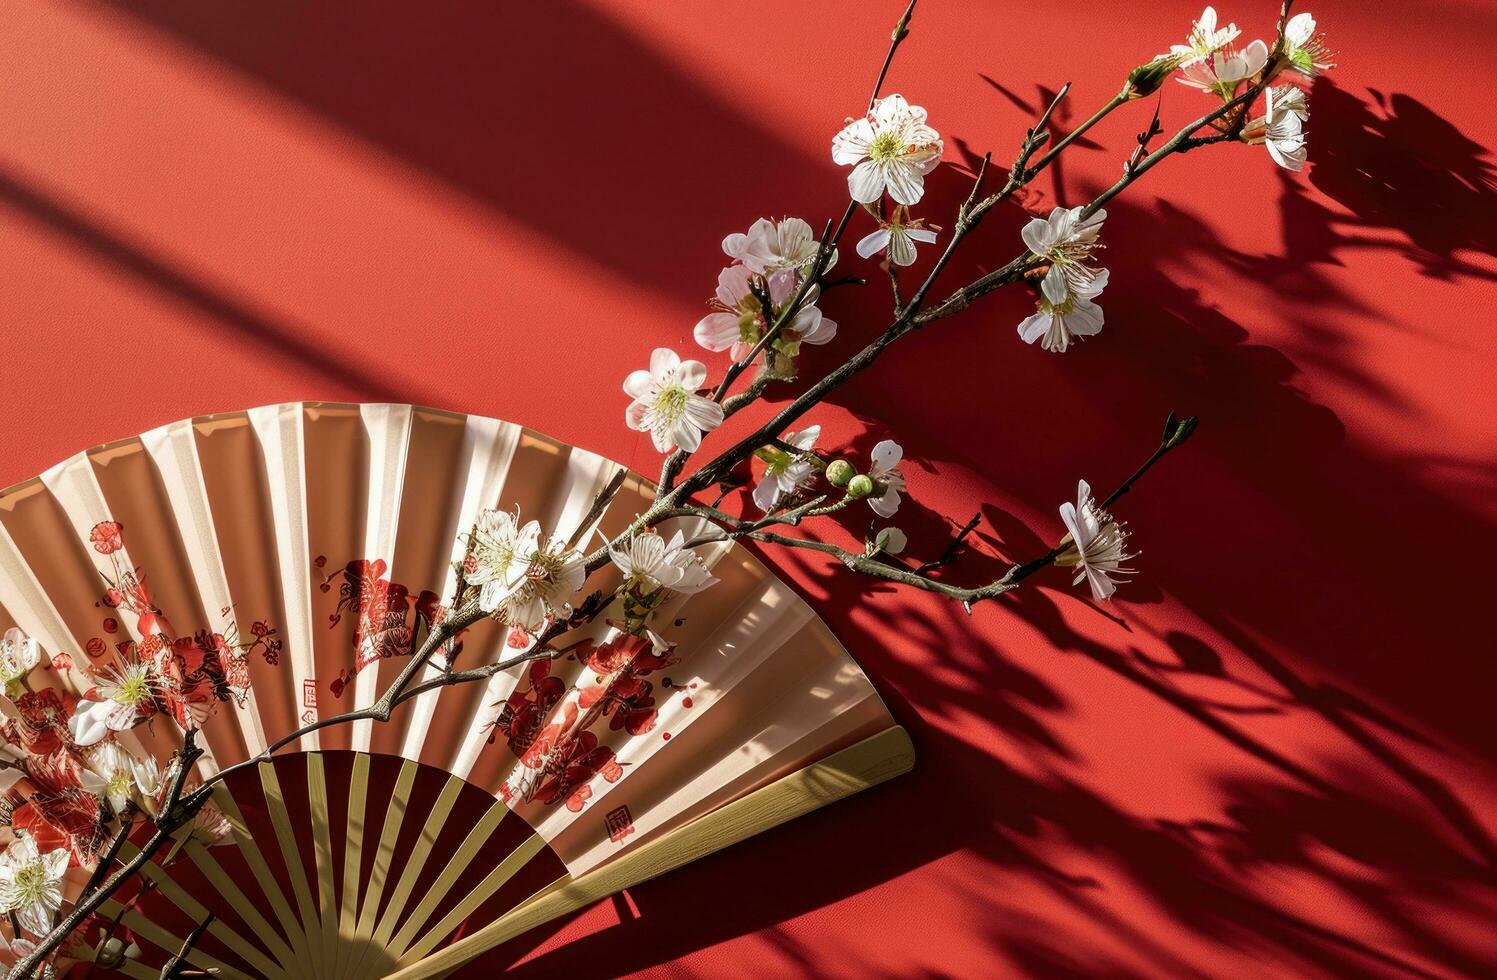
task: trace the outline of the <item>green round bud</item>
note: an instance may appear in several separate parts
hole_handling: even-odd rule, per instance
[[[871,495],[875,489],[873,481],[867,474],[859,474],[851,479],[848,484],[846,490],[848,496],[854,499],[862,499]]]
[[[826,477],[831,484],[838,487],[846,487],[856,477],[856,469],[847,461],[839,458],[828,465],[825,472]]]

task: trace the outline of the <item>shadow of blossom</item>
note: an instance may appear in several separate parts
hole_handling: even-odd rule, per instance
[[[1293,210],[1285,242],[1301,248],[1320,241],[1325,247],[1325,260],[1333,261],[1337,246],[1391,247],[1365,233],[1392,229],[1407,240],[1393,245],[1427,275],[1446,280],[1462,277],[1497,278],[1497,271],[1476,266],[1458,254],[1464,251],[1489,255],[1497,251],[1497,170],[1488,151],[1411,95],[1372,90],[1366,103],[1322,77],[1312,93],[1314,139],[1309,181],[1318,191],[1352,213],[1348,220],[1302,203]]]

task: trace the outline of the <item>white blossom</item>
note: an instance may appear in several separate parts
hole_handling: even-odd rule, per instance
[[[1322,36],[1316,34],[1316,21],[1310,13],[1302,12],[1290,18],[1285,27],[1284,37],[1285,43],[1284,57],[1289,66],[1302,74],[1312,76],[1336,66],[1329,60],[1333,55],[1326,47]]]
[[[1274,162],[1280,166],[1293,171],[1301,171],[1307,158],[1307,147],[1302,125],[1308,118],[1308,108],[1304,92],[1296,86],[1278,86],[1268,90],[1265,96],[1265,115],[1244,128],[1241,138],[1246,142],[1264,144]]]
[[[32,669],[38,665],[40,656],[37,642],[18,628],[11,627],[0,640],[0,686],[9,697],[18,697],[22,692],[22,681]]]
[[[1059,512],[1071,538],[1070,546],[1055,560],[1058,565],[1078,568],[1073,583],[1078,585],[1085,579],[1097,601],[1106,600],[1117,590],[1114,578],[1133,574],[1122,564],[1136,556],[1125,552],[1127,533],[1110,515],[1098,507],[1085,480],[1078,481],[1077,503],[1067,502],[1061,505]]]
[[[1021,322],[1018,327],[1019,336],[1028,344],[1040,340],[1043,349],[1063,354],[1074,337],[1092,336],[1100,332],[1104,322],[1103,310],[1092,301],[1103,291],[1108,279],[1108,270],[1098,270],[1088,282],[1074,287],[1067,285],[1053,272],[1059,266],[1054,266],[1041,285],[1041,293],[1037,300],[1037,312]]]
[[[1108,213],[1101,208],[1083,220],[1081,207],[1067,209],[1056,206],[1047,218],[1034,218],[1020,231],[1026,247],[1037,256],[1048,260],[1052,264],[1041,286],[1054,304],[1065,302],[1065,292],[1085,292],[1099,275],[1105,283],[1105,272],[1088,264],[1093,253],[1102,247],[1099,235]],[[1101,290],[1099,286],[1092,295]]]
[[[765,463],[765,471],[753,493],[754,503],[766,513],[772,511],[786,495],[792,494],[815,475],[816,469],[810,459],[778,448],[760,450],[760,457]],[[783,441],[804,453],[812,449],[820,434],[820,425],[812,425],[803,430],[786,434]]]
[[[60,848],[41,854],[31,836],[19,836],[0,856],[0,912],[14,912],[21,927],[39,938],[49,932],[57,912],[61,907],[63,878],[69,863],[69,851]]]
[[[801,218],[785,218],[777,223],[767,218],[761,218],[754,223],[747,233],[729,234],[722,243],[723,251],[730,257],[740,262],[755,274],[768,275],[783,271],[799,272],[812,264],[818,254],[819,244],[811,226]],[[826,268],[831,268],[836,263],[836,252],[834,248],[829,257]]]
[[[532,551],[521,585],[501,603],[495,614],[502,622],[532,633],[538,631],[549,617],[561,617],[570,613],[569,597],[581,588],[586,578],[584,555],[568,548],[561,538],[553,538],[549,543]]]
[[[157,815],[159,808],[159,801],[167,786],[158,765],[154,758],[148,756],[142,759],[132,759],[132,777],[135,785],[136,797],[145,812],[152,817]]]
[[[84,699],[79,701],[69,725],[74,741],[81,747],[93,746],[112,732],[125,731],[134,726],[154,699],[157,682],[148,663],[135,661],[118,668],[110,668],[95,689],[101,700]]]
[[[721,405],[697,393],[706,380],[706,368],[701,362],[693,360],[682,361],[675,352],[667,348],[656,348],[652,355],[649,369],[631,372],[622,388],[633,400],[626,412],[626,422],[630,429],[650,433],[656,450],[667,453],[674,447],[691,452],[699,447],[702,434],[716,428],[724,418]]]
[[[540,526],[535,520],[520,526],[517,515],[498,510],[486,509],[479,513],[470,544],[472,548],[465,562],[464,572],[467,583],[480,586],[479,609],[491,614],[523,584],[530,562],[540,537]]]
[[[906,481],[899,467],[903,454],[902,447],[892,440],[885,439],[876,444],[870,455],[871,461],[868,474],[877,486],[883,487],[885,492],[880,497],[869,497],[868,502],[872,510],[881,517],[890,518],[899,508],[901,501],[900,493],[906,489]]]
[[[135,760],[116,743],[111,741],[95,746],[84,759],[84,767],[79,773],[80,784],[84,790],[108,801],[116,814],[122,813],[127,805],[135,796],[137,789]]]
[[[796,273],[786,270],[768,276],[765,286],[772,308],[767,317],[760,301],[751,288],[755,275],[746,264],[726,267],[720,274],[715,300],[716,311],[702,318],[694,329],[694,337],[703,348],[716,352],[730,349],[733,360],[745,359],[759,341],[770,324],[777,321],[787,303],[794,297],[799,285]],[[813,285],[808,289],[795,316],[777,335],[777,346],[805,343],[822,346],[836,336],[837,324],[822,313],[816,305],[820,288]]]
[[[1241,33],[1235,24],[1229,22],[1225,28],[1218,28],[1218,15],[1213,7],[1207,6],[1199,19],[1195,21],[1184,45],[1171,45],[1171,53],[1182,60],[1181,65],[1189,65],[1207,58],[1235,39]]]
[[[900,95],[894,94],[878,100],[866,116],[850,121],[832,140],[832,159],[837,164],[854,166],[848,178],[849,193],[855,202],[870,204],[879,200],[886,190],[897,204],[914,205],[924,195],[923,179],[939,162],[944,147],[939,134],[926,123],[927,115],[923,108],[911,105]]]
[[[684,546],[684,536],[678,531],[667,543],[657,532],[639,532],[616,547],[609,545],[610,559],[625,577],[648,593],[663,588],[684,594],[695,594],[717,583],[699,555]]]
[[[1239,84],[1255,75],[1263,68],[1268,56],[1268,48],[1262,40],[1254,40],[1241,52],[1231,49],[1216,52],[1208,58],[1182,69],[1178,80],[1189,86],[1217,94],[1225,102],[1233,98]]]
[[[880,227],[859,241],[856,247],[858,254],[866,259],[877,253],[887,249],[889,259],[894,265],[904,267],[913,264],[916,258],[915,242],[930,244],[938,240],[935,231],[924,227],[920,219],[910,221],[907,210],[901,206],[895,209],[893,220],[880,223]]]

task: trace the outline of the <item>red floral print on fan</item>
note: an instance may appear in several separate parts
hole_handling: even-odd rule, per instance
[[[17,830],[24,830],[33,837],[39,850],[45,851],[59,848],[68,849],[72,865],[85,865],[91,863],[102,845],[105,835],[99,798],[79,788],[69,787],[57,792],[37,791],[13,811],[11,818],[12,827]]]
[[[589,784],[595,776],[602,775],[608,783],[615,782],[623,776],[623,767],[616,761],[614,752],[610,747],[598,745],[598,736],[590,731],[584,731],[558,748],[548,768],[554,775],[542,782],[534,791],[531,798],[544,804],[550,804],[565,800],[568,810],[579,813],[593,794]]]
[[[355,615],[354,643],[356,672],[383,658],[412,655],[418,626],[424,626],[428,630],[445,616],[446,611],[436,593],[427,590],[421,591],[414,602],[415,622],[409,619],[413,605],[408,587],[387,578],[388,564],[382,559],[358,559],[350,562],[323,583],[326,587],[335,575],[342,574],[337,605],[329,618],[329,626],[336,626],[345,614]]]
[[[90,533],[89,538],[95,549],[100,554],[109,555],[119,551],[123,546],[122,534],[124,525],[115,521],[104,521],[95,525]]]
[[[69,692],[45,688],[39,691],[29,691],[13,701],[20,717],[6,721],[1,729],[9,743],[21,745],[29,755],[47,755],[66,745],[71,745],[73,740],[67,724],[77,704],[77,698]]]

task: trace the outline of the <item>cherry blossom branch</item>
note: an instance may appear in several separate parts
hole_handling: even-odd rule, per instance
[[[761,395],[769,379],[762,376],[753,383],[748,391],[724,401],[732,385],[788,323],[793,322],[809,290],[819,282],[832,253],[840,241],[857,207],[856,202],[849,202],[834,229],[829,223],[820,241],[817,256],[810,273],[805,277],[793,299],[785,305],[775,323],[768,328],[748,356],[729,367],[713,395],[713,401],[723,404],[725,417],[753,402]],[[911,1],[891,32],[891,41],[873,88],[867,111],[873,109],[899,46],[909,34],[909,25],[919,0]],[[664,459],[657,487],[657,498],[673,490],[674,482],[690,453],[679,448]],[[772,306],[765,302],[763,306],[767,316],[772,310]]]
[[[911,1],[891,33],[891,43],[876,79],[870,97],[867,111],[871,111],[877,103],[879,94],[898,48],[909,33],[909,26],[918,0]]]
[[[979,601],[994,599],[1013,590],[1023,581],[1038,571],[1052,564],[1065,553],[1072,542],[1069,534],[1043,555],[1025,562],[1012,565],[997,579],[982,585],[971,587],[957,586],[933,579],[922,572],[892,565],[870,554],[854,552],[832,543],[803,538],[794,538],[741,525],[735,530],[720,529],[700,535],[692,541],[698,544],[741,538],[793,549],[811,550],[830,555],[854,572],[945,596],[961,603],[969,614]],[[1152,454],[1105,499],[1101,506],[1104,511],[1125,494],[1166,455],[1184,443],[1196,429],[1198,420],[1193,417],[1178,421],[1172,413],[1166,422],[1164,434]],[[685,511],[695,516],[704,516],[697,507]]]

